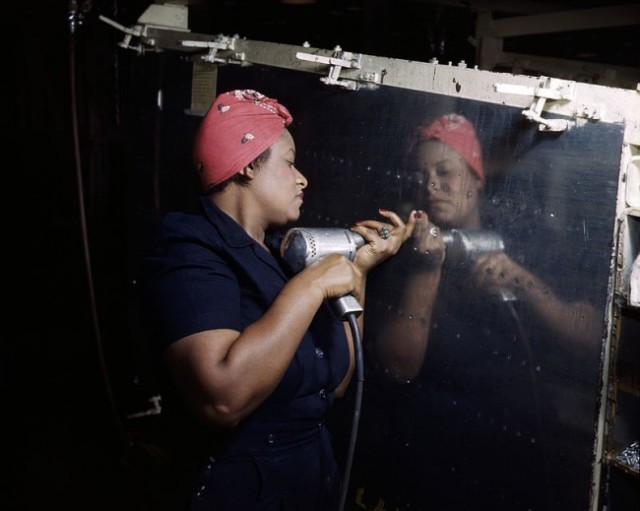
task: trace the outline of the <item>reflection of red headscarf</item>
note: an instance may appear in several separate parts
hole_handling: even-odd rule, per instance
[[[274,143],[285,127],[291,124],[292,117],[288,110],[276,100],[268,97],[254,90],[234,90],[219,95],[209,109],[196,132],[193,151],[194,162],[199,170],[204,191],[227,179],[240,171]]]
[[[418,136],[420,140],[431,138],[437,138],[460,154],[482,181],[486,180],[483,167],[481,147],[473,126],[465,117],[457,114],[448,114],[438,118],[428,126],[418,128]]]

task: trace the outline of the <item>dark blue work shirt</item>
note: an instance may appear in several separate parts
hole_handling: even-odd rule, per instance
[[[256,242],[231,218],[214,205],[207,197],[201,199],[202,214],[169,213],[164,217],[155,242],[153,254],[146,260],[149,273],[145,296],[154,339],[164,347],[186,336],[207,330],[226,329],[242,331],[265,313],[288,280],[287,270],[275,257]],[[282,380],[267,401],[248,419],[253,422],[309,421],[314,422],[323,420],[333,399],[335,389],[345,376],[349,361],[348,348],[342,323],[335,318],[324,303],[302,341]]]
[[[228,431],[206,426],[198,470],[191,484],[190,509],[261,510],[296,510],[303,509],[329,511],[335,510],[340,480],[329,433],[323,423],[334,400],[334,391],[346,374],[349,362],[349,351],[343,323],[336,318],[324,302],[302,340],[281,381],[261,406],[237,426]],[[271,253],[255,241],[233,220],[204,196],[199,214],[169,213],[162,219],[151,255],[145,261],[144,299],[150,334],[159,351],[187,336],[207,330],[230,329],[241,332],[264,314],[288,281],[288,268],[282,264],[276,249]]]

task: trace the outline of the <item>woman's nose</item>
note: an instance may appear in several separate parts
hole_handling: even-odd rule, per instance
[[[303,189],[307,187],[308,183],[308,181],[306,177],[297,169],[296,170],[298,174],[298,177],[297,182],[301,184]]]
[[[433,178],[429,180],[427,188],[427,193],[431,193],[435,191],[438,191],[446,193],[449,192],[449,186],[447,182],[444,182],[437,178]]]

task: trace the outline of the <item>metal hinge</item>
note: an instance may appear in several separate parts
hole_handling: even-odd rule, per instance
[[[124,26],[102,15],[98,18],[126,34],[123,41],[118,44],[122,47],[133,50],[141,54],[148,50],[155,51],[160,51],[156,46],[156,41],[148,35],[150,31],[156,30],[188,33],[188,13],[187,6],[163,4],[151,4],[138,19],[136,24],[130,28]],[[135,45],[130,43],[134,37],[139,39],[139,44]]]
[[[522,114],[528,119],[539,124],[539,131],[565,131],[576,125],[576,122],[562,119],[546,119],[542,117],[543,109],[547,100],[560,101],[569,101],[574,100],[576,84],[575,82],[545,77],[540,77],[540,86],[536,87],[525,86],[510,84],[495,84],[494,89],[498,92],[513,94],[528,95],[533,97],[534,101],[528,109],[522,111]]]
[[[363,82],[369,86],[373,85],[375,86],[381,84],[381,74],[373,72],[363,72],[355,79],[340,79],[340,74],[343,69],[361,69],[361,55],[343,51],[340,46],[335,46],[332,57],[328,57],[302,52],[296,52],[297,59],[315,63],[319,63],[329,65],[328,75],[319,79],[324,83],[330,85],[337,85],[350,90],[356,90],[361,87]]]
[[[148,49],[140,43],[136,45],[131,44],[131,41],[134,37],[141,38],[146,34],[146,28],[142,25],[135,25],[131,28],[126,27],[100,14],[99,19],[119,30],[125,33],[125,38],[117,45],[125,49],[130,49],[135,51],[140,54],[144,53],[144,51]]]
[[[244,64],[246,60],[245,52],[233,52],[238,35],[231,37],[223,35],[217,35],[214,40],[190,39],[182,39],[182,33],[189,34],[189,30],[182,27],[169,27],[156,24],[149,24],[139,23],[130,28],[123,26],[101,15],[101,20],[125,33],[124,40],[118,44],[123,48],[133,50],[141,54],[147,51],[160,51],[164,48],[171,48],[179,50],[208,49],[208,53],[200,57],[202,61],[213,63],[229,63]],[[217,56],[219,51],[232,51],[229,55],[222,57]],[[139,43],[135,45],[131,42],[134,37],[139,39]]]
[[[148,401],[151,405],[150,407],[142,411],[133,413],[127,415],[127,419],[131,419],[145,417],[162,414],[162,395],[156,395],[149,398]]]
[[[201,56],[200,59],[206,62],[215,63],[235,63],[242,64],[246,59],[245,52],[236,52],[229,56],[223,58],[217,56],[217,52],[221,50],[226,51],[235,49],[235,43],[238,37],[238,36],[231,37],[222,35],[218,35],[214,41],[180,40],[179,45],[186,48],[208,48],[209,52],[205,55]]]

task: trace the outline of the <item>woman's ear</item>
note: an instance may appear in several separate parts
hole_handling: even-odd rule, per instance
[[[243,176],[248,180],[252,180],[255,176],[255,168],[251,165],[250,164],[246,166],[238,173]]]

